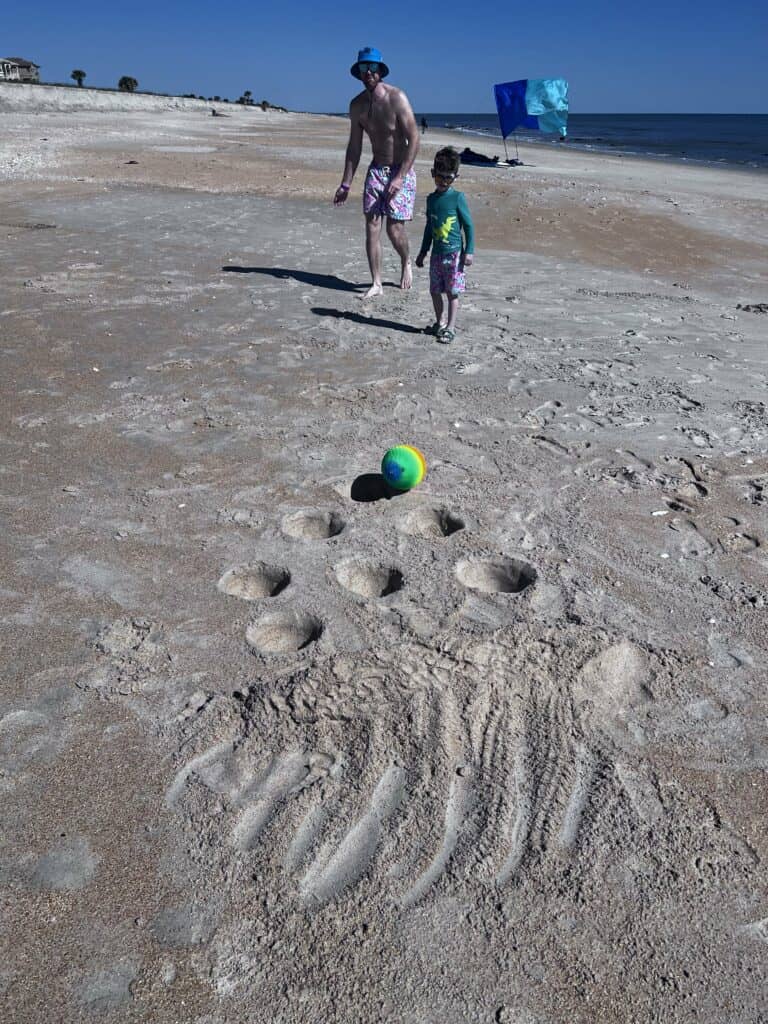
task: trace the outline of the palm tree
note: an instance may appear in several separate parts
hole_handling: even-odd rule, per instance
[[[243,94],[243,98],[246,105],[250,105],[252,101],[252,90],[245,90]]]
[[[86,76],[86,72],[79,69],[74,69],[71,73],[70,77],[77,82],[78,87],[82,87],[83,81]]]
[[[135,78],[128,76],[124,76],[120,78],[118,85],[119,91],[134,92],[138,86],[138,82]]]

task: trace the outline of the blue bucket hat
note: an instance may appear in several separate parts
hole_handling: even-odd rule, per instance
[[[383,61],[380,51],[372,47],[365,47],[359,51],[357,60],[352,66],[350,70],[353,77],[361,80],[361,76],[358,67],[360,62],[377,63],[381,66],[381,79],[385,78],[389,73],[389,68]]]

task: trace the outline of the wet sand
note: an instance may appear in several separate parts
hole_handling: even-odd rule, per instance
[[[768,481],[765,330],[768,180],[758,174],[583,154],[561,146],[520,149],[525,167],[462,168],[461,182],[476,220],[478,249],[453,346],[441,347],[422,331],[432,318],[425,270],[404,293],[392,249],[385,249],[385,295],[367,304],[359,171],[346,207],[332,208],[347,133],[344,119],[211,107],[120,110],[41,110],[0,86],[0,311],[2,419],[0,434],[0,613],[4,686],[0,695],[1,875],[0,988],[10,1020],[193,1022],[354,1021],[547,1024],[760,1021],[768,1012],[763,976],[768,928],[766,813],[766,506]],[[402,441],[419,446],[430,468],[424,484],[406,495],[384,494],[376,475],[384,449]],[[421,188],[411,242],[420,240],[431,155],[464,135],[428,132],[417,165]]]

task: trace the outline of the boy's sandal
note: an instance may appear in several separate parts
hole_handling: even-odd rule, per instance
[[[439,331],[436,337],[438,342],[444,344],[448,344],[454,341],[455,337],[455,333],[452,329],[444,328]]]

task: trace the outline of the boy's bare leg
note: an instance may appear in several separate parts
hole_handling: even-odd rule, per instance
[[[380,215],[370,214],[366,216],[366,251],[372,278],[372,285],[360,298],[367,299],[383,293],[381,270],[382,261],[381,244],[381,233],[383,221]]]
[[[438,293],[431,293],[432,300],[435,314],[435,321],[438,325],[443,326],[443,314],[444,306],[442,294]]]
[[[413,278],[409,252],[409,244],[405,222],[387,219],[387,234],[393,246],[400,257],[402,270],[400,286],[404,291],[411,288]]]
[[[455,330],[455,323],[458,311],[459,300],[458,296],[454,296],[448,295],[448,319],[445,327],[449,330]]]

